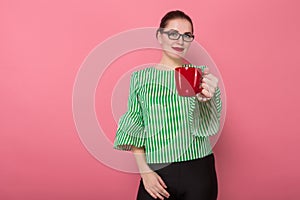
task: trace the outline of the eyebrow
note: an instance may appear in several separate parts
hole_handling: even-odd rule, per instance
[[[169,31],[175,31],[179,33],[179,31],[174,29],[170,29]],[[184,32],[186,33],[182,33],[185,34],[194,34],[191,32]]]

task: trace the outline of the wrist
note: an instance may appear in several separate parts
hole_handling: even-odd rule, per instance
[[[139,168],[139,172],[142,173],[148,173],[154,171],[147,165],[149,164],[142,164],[144,165],[140,165]]]
[[[146,170],[141,171],[140,169],[140,175],[142,178],[148,175],[154,171],[150,169]]]
[[[200,93],[196,94],[196,97],[199,102],[206,102],[210,100],[211,98],[212,97],[209,98]]]

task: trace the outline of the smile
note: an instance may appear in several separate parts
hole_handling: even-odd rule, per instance
[[[184,48],[176,47],[172,47],[172,49],[176,50],[175,51],[181,52],[185,49]]]

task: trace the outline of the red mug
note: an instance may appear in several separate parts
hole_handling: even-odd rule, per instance
[[[200,68],[190,67],[182,66],[184,67],[179,67],[175,68],[175,76],[176,88],[179,95],[182,96],[189,97],[194,96],[198,93],[202,92],[201,81],[202,83],[202,72]]]

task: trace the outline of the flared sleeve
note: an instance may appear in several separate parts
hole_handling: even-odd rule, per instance
[[[202,102],[198,101],[196,97],[193,97],[193,100],[191,101],[192,113],[191,128],[192,126],[192,134],[195,136],[205,137],[212,136],[218,133],[220,126],[220,120],[222,108],[221,93],[219,87],[217,87],[214,96],[209,100],[205,102]],[[201,67],[203,71],[206,66],[201,66]]]
[[[113,148],[119,150],[123,150],[127,151],[131,150],[132,146],[140,147],[144,146],[145,141],[144,126],[144,122],[138,93],[139,91],[137,75],[137,72],[132,72],[130,80],[130,88],[127,107],[127,112],[119,118],[118,126],[115,139]]]

